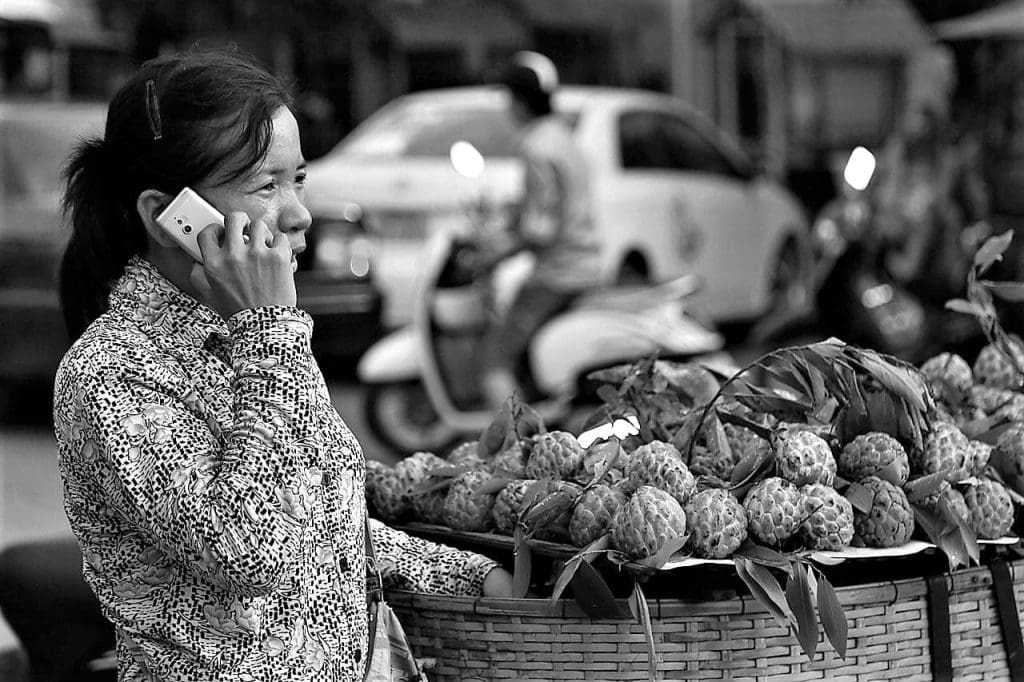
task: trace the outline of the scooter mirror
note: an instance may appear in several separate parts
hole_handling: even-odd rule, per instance
[[[483,173],[485,163],[482,155],[473,144],[467,141],[459,140],[452,144],[449,155],[452,166],[457,173],[468,178],[472,178],[477,177]]]
[[[846,183],[855,190],[860,191],[866,189],[875,170],[876,162],[874,155],[864,147],[858,146],[852,151],[845,167],[843,176]]]

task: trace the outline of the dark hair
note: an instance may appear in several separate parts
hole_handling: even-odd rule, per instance
[[[60,265],[60,299],[66,327],[72,340],[77,339],[87,326],[107,309],[110,289],[132,257],[146,253],[146,233],[136,209],[137,198],[143,190],[154,189],[174,195],[186,186],[207,182],[222,184],[241,177],[266,156],[271,139],[273,114],[282,106],[292,107],[290,88],[248,57],[233,51],[196,51],[149,60],[114,96],[109,104],[104,137],[82,140],[69,159],[63,173],[67,184],[62,207],[70,219],[72,231]]]

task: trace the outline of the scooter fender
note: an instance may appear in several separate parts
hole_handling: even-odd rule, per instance
[[[694,319],[681,315],[677,306],[658,306],[646,311],[631,313],[616,311],[578,309],[565,313],[543,326],[531,342],[530,359],[534,378],[540,388],[551,394],[561,394],[572,390],[580,373],[603,365],[636,360],[657,351],[696,356],[720,351],[725,345],[722,335],[705,328]]]
[[[364,352],[357,365],[357,376],[360,382],[369,384],[402,382],[417,379],[422,376],[417,338],[413,329],[405,328],[393,332],[380,339]]]

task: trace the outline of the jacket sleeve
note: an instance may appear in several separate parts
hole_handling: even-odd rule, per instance
[[[458,550],[444,545],[413,537],[403,532],[388,527],[376,519],[370,519],[370,525],[377,561],[386,587],[424,593],[470,596],[478,596],[482,594],[484,579],[491,570],[499,566],[497,562],[479,554]]]
[[[292,445],[301,439],[311,420],[301,418],[317,398],[319,374],[310,351],[311,319],[297,308],[267,307],[242,311],[230,319],[232,380],[231,423],[224,431],[200,395],[157,358],[146,358],[119,339],[91,357],[78,356],[57,382],[63,400],[74,402],[72,423],[90,435],[62,455],[62,467],[75,466],[102,491],[102,500],[83,502],[99,507],[90,514],[93,518],[112,517],[111,527],[148,534],[162,549],[215,584],[243,595],[254,596],[273,590],[298,555],[298,540],[308,520],[302,495],[304,470],[301,450]],[[97,533],[104,533],[109,524],[97,523]]]

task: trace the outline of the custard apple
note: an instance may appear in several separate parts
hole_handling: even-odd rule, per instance
[[[914,516],[911,506],[903,489],[877,476],[869,476],[858,482],[872,494],[872,506],[866,514],[854,508],[854,523],[855,535],[866,547],[892,547],[902,545],[909,541],[915,528]]]
[[[694,494],[685,508],[687,523],[690,532],[689,545],[695,555],[707,558],[724,558],[732,554],[747,538],[747,518],[743,505],[727,490],[719,488],[710,488]]]
[[[834,482],[837,466],[831,448],[826,440],[810,430],[798,428],[785,428],[778,433],[776,447],[776,461],[779,476],[798,486],[816,483],[830,485]]]
[[[969,523],[980,538],[991,539],[1000,538],[1010,533],[1014,519],[1014,508],[1009,494],[1001,484],[991,479],[981,478],[976,484],[968,486],[964,493],[964,500],[970,512]]]
[[[447,525],[456,530],[469,531],[488,531],[494,524],[492,513],[497,495],[484,493],[477,494],[477,490],[491,479],[492,475],[488,471],[472,470],[454,477],[449,487],[444,504],[444,514]]]
[[[586,546],[606,533],[615,515],[626,503],[628,499],[625,493],[613,486],[599,483],[585,491],[573,510],[569,526],[569,535],[573,544],[580,547]]]
[[[679,502],[669,493],[651,486],[643,485],[636,489],[625,504],[614,516],[610,525],[610,537],[612,547],[633,559],[639,559],[655,555],[667,541],[674,538],[685,538],[687,529],[685,512]]]
[[[532,449],[526,462],[525,473],[530,478],[539,479],[543,478],[566,479],[572,478],[580,467],[584,457],[584,451],[575,436],[568,432],[557,430],[534,436]]]
[[[805,506],[805,516],[800,526],[800,533],[806,547],[813,550],[839,550],[849,546],[854,533],[852,504],[834,489],[822,484],[810,484],[801,488]]]
[[[840,475],[853,483],[867,476],[874,475],[901,487],[908,481],[910,472],[910,463],[906,451],[899,441],[890,435],[882,432],[868,432],[857,436],[843,447],[838,460],[838,468]]]
[[[652,486],[669,493],[683,506],[696,489],[696,483],[694,477],[684,462],[677,448],[671,444],[660,441],[653,441],[639,447],[628,455],[624,468],[625,480],[622,488],[627,494],[645,485]]]
[[[748,533],[755,541],[768,546],[778,547],[788,540],[798,531],[805,514],[803,497],[798,488],[788,480],[778,477],[769,477],[755,484],[748,492],[744,499],[743,504],[748,520]]]

